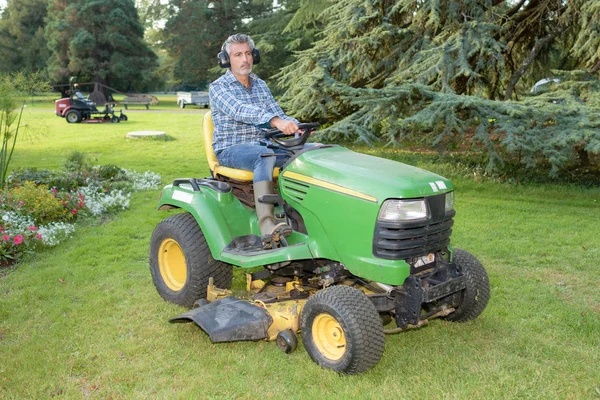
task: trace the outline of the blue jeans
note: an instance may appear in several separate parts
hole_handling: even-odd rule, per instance
[[[273,177],[273,168],[280,167],[284,164],[288,157],[289,153],[279,149],[271,149],[259,143],[247,143],[231,146],[221,151],[217,156],[219,164],[227,167],[245,170],[253,172],[254,176],[253,182],[270,181]],[[265,157],[261,155],[272,155]],[[279,154],[275,157],[273,154]]]

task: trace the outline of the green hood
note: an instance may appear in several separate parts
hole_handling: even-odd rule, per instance
[[[295,173],[344,188],[375,198],[379,204],[388,198],[419,198],[439,194],[453,190],[453,186],[450,181],[436,174],[398,162],[357,153],[342,147],[334,147],[310,151],[302,154],[287,167],[285,171]]]

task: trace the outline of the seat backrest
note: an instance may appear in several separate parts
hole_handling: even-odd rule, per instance
[[[204,144],[206,155],[210,170],[214,171],[215,167],[219,165],[212,144],[213,138],[214,124],[213,126],[212,116],[211,112],[207,112],[204,117],[203,124],[203,132]]]
[[[206,157],[213,177],[217,177],[217,175],[223,176],[237,181],[246,182],[253,181],[253,173],[249,171],[220,166],[212,145],[214,128],[211,111],[205,114],[203,122],[203,134]],[[274,171],[274,176],[278,176],[279,172],[278,167]]]

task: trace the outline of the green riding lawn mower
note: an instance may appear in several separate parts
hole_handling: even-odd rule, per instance
[[[484,310],[490,295],[489,278],[480,262],[469,252],[449,246],[455,212],[453,184],[443,177],[405,164],[357,153],[336,145],[303,146],[316,125],[303,123],[304,133],[299,137],[288,137],[277,131],[267,133],[274,145],[289,150],[289,158],[281,169],[274,171],[276,193],[261,196],[257,201],[273,205],[276,217],[293,228],[293,233],[268,250],[263,246],[252,194],[252,173],[220,166],[212,150],[212,120],[208,113],[204,121],[204,141],[212,177],[177,179],[162,190],[158,209],[180,209],[185,212],[172,215],[158,224],[152,235],[150,249],[150,268],[155,286],[163,299],[192,309],[174,318],[170,322],[194,322],[208,334],[213,342],[272,340],[288,354],[297,347],[297,334],[301,332],[303,345],[311,358],[322,367],[346,374],[357,374],[374,366],[382,358],[385,335],[425,325],[434,317],[461,323],[474,319]],[[231,292],[233,266],[248,269],[245,291]]]

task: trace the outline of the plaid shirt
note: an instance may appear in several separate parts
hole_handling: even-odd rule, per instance
[[[242,83],[228,69],[225,74],[211,84],[209,90],[210,104],[214,127],[213,140],[213,147],[216,154],[226,148],[239,144],[264,142],[264,131],[271,128],[269,121],[275,117],[296,121],[295,119],[286,116],[273,97],[265,82],[252,73],[250,75],[250,89],[246,89]]]

